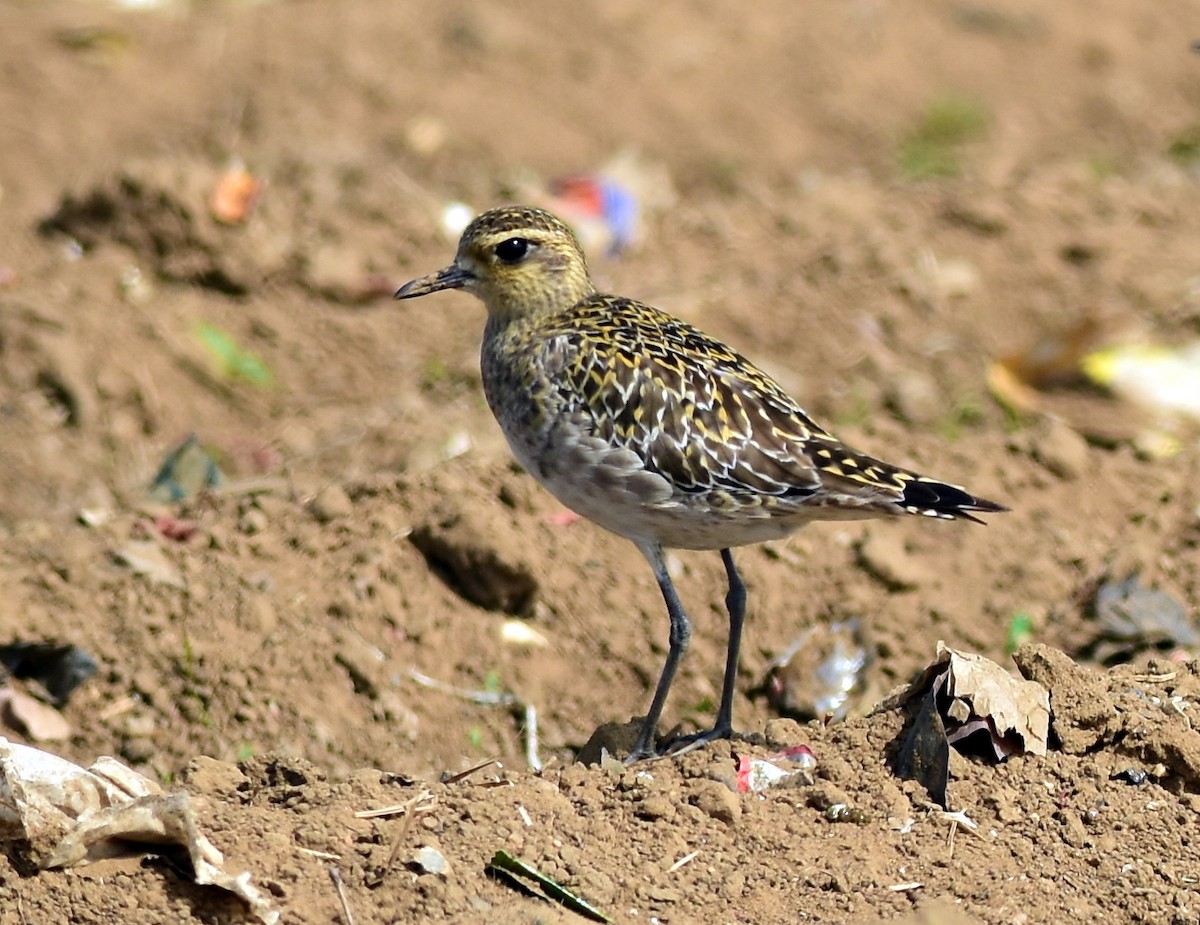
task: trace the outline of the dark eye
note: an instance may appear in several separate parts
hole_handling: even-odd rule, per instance
[[[506,264],[517,264],[526,257],[533,247],[533,243],[524,238],[514,237],[499,243],[495,248],[495,253],[499,260]]]

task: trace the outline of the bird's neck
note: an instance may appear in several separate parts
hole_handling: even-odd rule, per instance
[[[495,333],[514,326],[521,327],[534,326],[572,307],[596,292],[588,281],[585,285],[548,288],[532,292],[491,294],[484,300],[488,315],[488,330]]]

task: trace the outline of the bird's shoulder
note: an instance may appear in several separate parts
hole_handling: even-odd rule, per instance
[[[691,399],[702,398],[711,401],[723,396],[707,395],[713,388],[726,389],[739,401],[770,403],[787,416],[799,415],[810,432],[825,433],[775,380],[731,347],[680,318],[648,304],[619,296],[595,294],[556,314],[543,325],[542,336],[549,349],[561,353],[575,370],[577,379],[584,371],[595,386],[598,378],[625,391],[633,387]]]

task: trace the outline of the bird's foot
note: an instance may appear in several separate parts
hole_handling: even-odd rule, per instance
[[[672,739],[662,753],[665,756],[677,757],[695,750],[709,743],[720,740],[732,738],[733,734],[732,726],[728,724],[719,724],[709,730],[676,737]]]
[[[726,725],[695,733],[670,737],[664,747],[658,748],[654,746],[652,738],[645,742],[639,741],[624,760],[625,765],[629,766],[645,760],[650,760],[679,757],[715,741],[732,738],[733,731],[731,726]]]

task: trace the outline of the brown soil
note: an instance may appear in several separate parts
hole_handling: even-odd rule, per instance
[[[1081,394],[1083,423],[1009,415],[986,392],[987,361],[1092,316],[1114,331],[1184,342],[1199,331],[1200,188],[1194,168],[1200,86],[1184,2],[841,4],[599,4],[343,3],[196,4],[140,13],[69,2],[0,5],[0,264],[0,641],[54,639],[83,646],[101,666],[64,708],[71,738],[41,746],[85,764],[105,753],[200,795],[209,838],[274,894],[288,923],[342,921],[329,867],[338,869],[355,923],[580,921],[484,872],[500,848],[556,877],[619,922],[867,922],[919,912],[927,922],[1195,921],[1200,912],[1200,739],[1188,721],[1200,679],[1187,659],[1079,670],[1045,650],[1023,654],[1050,687],[1058,739],[1046,758],[951,761],[950,803],[980,827],[957,827],[884,761],[903,720],[868,708],[931,661],[937,640],[1002,661],[1012,616],[1029,613],[1036,639],[1084,661],[1098,632],[1085,603],[1098,578],[1135,571],[1195,611],[1200,594],[1200,458],[1193,444],[1166,460],[1138,455],[1117,402]],[[918,521],[814,526],[785,543],[740,552],[751,609],[734,718],[743,738],[629,770],[581,766],[574,757],[597,727],[644,711],[665,650],[666,620],[651,574],[633,546],[563,512],[510,458],[478,388],[479,304],[455,294],[393,306],[386,295],[402,281],[446,264],[454,245],[438,228],[444,203],[499,204],[538,179],[590,170],[627,146],[666,166],[679,197],[628,255],[593,262],[602,286],[660,304],[730,341],[770,370],[844,439],[1012,505],[985,528]],[[32,876],[16,856],[0,862],[0,922],[240,922],[241,907],[159,863],[116,862]],[[857,618],[872,659],[850,720],[826,726],[777,719],[759,690],[773,659],[808,627]],[[712,718],[725,642],[720,557],[686,553],[672,563],[698,628],[664,718],[692,730]],[[958,100],[986,123],[958,149],[958,177],[914,179],[900,152],[938,100]],[[178,504],[152,501],[146,490],[164,456],[191,432],[220,459],[225,486]],[[736,754],[760,755],[806,741],[819,759],[815,784],[741,797],[728,788]],[[206,199],[234,156],[267,184],[255,212],[237,228],[213,223]],[[195,333],[206,322],[257,354],[274,376],[269,387],[215,372]],[[409,801],[427,787],[434,806],[411,824],[354,812]],[[537,708],[544,773],[525,765],[524,704]],[[426,874],[411,860],[422,845],[440,849],[450,870]],[[519,706],[472,703],[450,689],[514,693]],[[513,645],[500,632],[517,617],[546,644]],[[451,784],[436,781],[494,756],[501,762]],[[1149,771],[1141,785],[1112,775]]]

